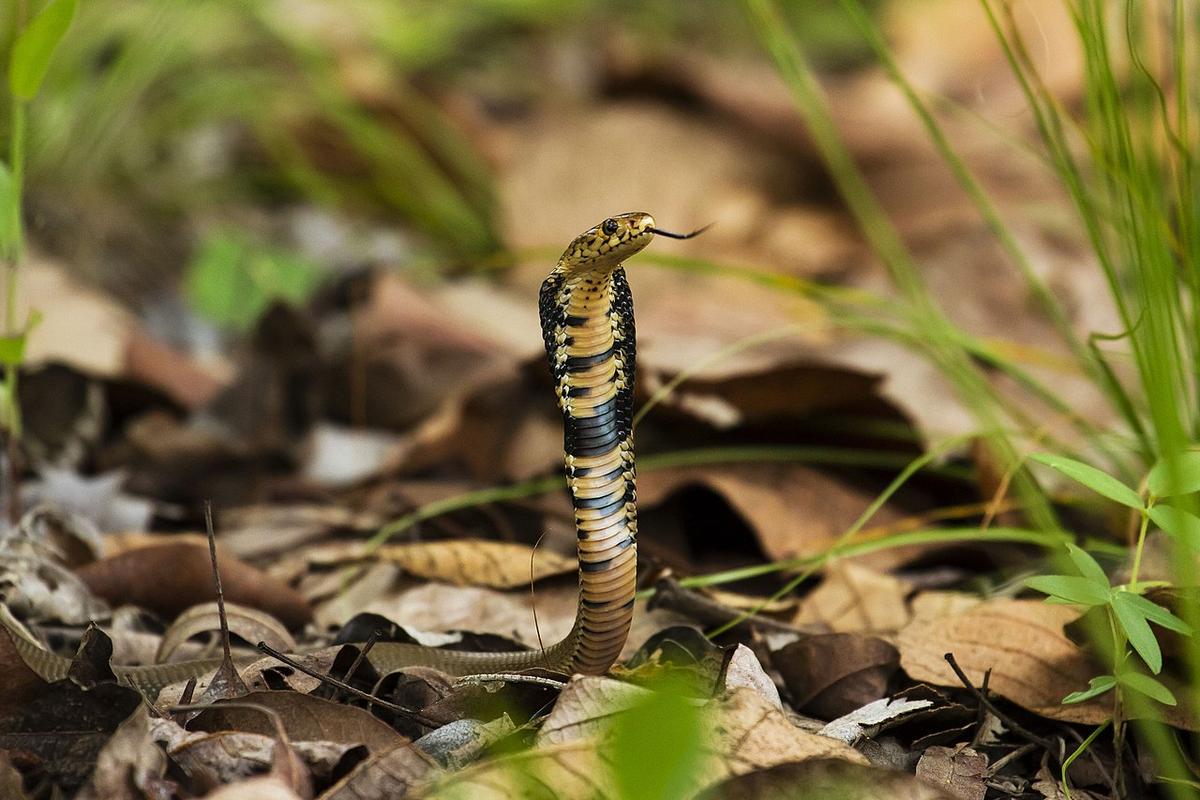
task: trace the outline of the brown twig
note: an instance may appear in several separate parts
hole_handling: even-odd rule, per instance
[[[394,704],[357,689],[344,682],[305,666],[290,657],[260,641],[256,648],[265,654],[302,673],[328,684],[349,694],[403,716],[431,729],[439,728],[442,723],[430,719],[418,711]]]
[[[1011,730],[1055,755],[1060,764],[1062,761],[1061,744],[1040,736],[1029,731],[1018,723],[1010,716],[999,710],[984,693],[975,687],[956,662],[953,653],[947,653],[944,657],[963,685],[989,711],[1008,726]]]

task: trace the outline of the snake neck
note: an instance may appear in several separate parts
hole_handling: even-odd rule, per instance
[[[564,449],[567,483],[573,500],[579,563],[580,597],[574,628],[561,645],[571,652],[564,665],[582,674],[603,674],[616,661],[629,634],[636,583],[636,491],[632,428],[633,379],[635,364],[635,339],[632,300],[623,269],[574,271],[562,262],[542,286],[540,308],[544,338],[559,405],[564,421]]]

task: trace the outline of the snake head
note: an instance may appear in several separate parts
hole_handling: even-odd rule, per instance
[[[655,232],[655,221],[651,215],[643,212],[632,212],[611,217],[581,234],[572,241],[560,260],[560,265],[571,271],[595,270],[600,271],[612,270],[625,260],[645,247],[652,239]]]

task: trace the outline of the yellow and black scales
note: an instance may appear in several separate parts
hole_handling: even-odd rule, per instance
[[[683,235],[658,230],[650,214],[632,213],[611,217],[575,238],[541,288],[539,306],[543,335],[563,419],[566,477],[573,501],[578,541],[580,592],[575,625],[562,641],[542,651],[474,653],[387,642],[376,643],[368,657],[383,673],[406,666],[427,665],[457,675],[502,672],[541,666],[568,673],[602,674],[615,662],[629,634],[636,583],[636,489],[632,431],[633,382],[635,367],[635,337],[632,296],[621,264],[659,235],[687,239],[699,232]],[[214,659],[140,666],[113,666],[119,680],[155,694],[162,686],[205,674],[217,667]],[[21,656],[41,677],[51,681],[65,678],[71,661],[45,650],[0,603],[0,626],[8,629]]]

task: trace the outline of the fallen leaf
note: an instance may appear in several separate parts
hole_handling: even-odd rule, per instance
[[[211,563],[208,545],[199,536],[166,537],[161,544],[145,546],[102,559],[79,569],[76,574],[96,594],[115,606],[130,602],[172,618],[192,605],[209,601],[214,595]],[[235,558],[221,557],[219,563],[226,600],[267,611],[290,627],[298,627],[312,618],[312,610],[298,592]]]
[[[895,724],[902,719],[929,708],[933,705],[931,700],[915,700],[882,698],[859,708],[825,725],[819,732],[823,735],[838,739],[853,746],[864,737],[874,737],[877,733],[890,725],[884,723]]]
[[[237,700],[235,705],[216,703],[196,716],[188,725],[189,730],[222,731],[235,731],[273,736],[276,732],[272,716],[251,707],[257,706],[275,713],[291,740],[327,740],[346,743],[362,743],[374,752],[383,752],[408,741],[364,709],[335,703],[313,696],[288,691],[272,692],[251,692]]]
[[[205,800],[307,800],[298,794],[283,780],[275,776],[263,776],[248,779],[243,781],[218,788],[205,796]]]
[[[740,800],[745,797],[760,800],[920,800],[957,800],[956,796],[902,772],[834,758],[816,758],[803,761],[783,763],[730,778],[707,789],[697,796],[697,800]]]
[[[835,757],[865,764],[864,758],[842,742],[799,730],[776,708],[754,690],[742,688],[713,701],[692,701],[704,710],[701,717],[703,750],[707,754],[693,779],[697,789],[714,781],[781,763],[812,758]],[[562,693],[554,709],[544,722],[536,740],[539,746],[561,747],[581,741],[594,741],[614,724],[614,719],[652,698],[649,690],[604,678],[576,676]],[[599,765],[583,763],[573,766],[594,771]]]
[[[987,756],[969,747],[955,748],[934,746],[926,749],[917,763],[916,776],[927,783],[944,789],[960,800],[984,800],[987,791],[984,781],[988,765]]]
[[[782,710],[782,702],[777,688],[752,650],[744,645],[738,643],[726,666],[724,677],[723,689],[728,692],[743,688],[756,692],[775,708]]]
[[[295,640],[277,619],[257,610],[227,600],[225,604],[226,619],[229,632],[252,644],[264,642],[280,652],[293,652],[296,648]],[[178,647],[197,634],[220,630],[220,618],[217,604],[213,602],[195,605],[176,618],[164,633],[156,655],[156,662],[166,662]]]
[[[46,686],[17,713],[0,719],[0,751],[23,751],[33,755],[55,782],[67,792],[73,792],[85,782],[96,764],[97,756],[120,725],[142,702],[142,696],[130,688],[109,683],[85,691],[69,681],[60,681]]]
[[[911,588],[907,583],[890,575],[875,571],[851,561],[839,560],[827,565],[820,585],[803,599],[792,623],[797,626],[823,624],[836,632],[886,633],[897,631],[909,621],[906,598]]]
[[[24,777],[12,762],[13,754],[8,751],[2,751],[0,755],[0,796],[14,800],[30,800],[29,796],[24,790]],[[0,708],[0,717],[7,713],[4,709]]]
[[[769,560],[782,560],[824,551],[854,523],[873,499],[870,494],[849,487],[809,467],[787,463],[731,463],[708,466],[695,466],[645,472],[638,475],[639,501],[645,506],[652,506],[665,500],[667,496],[686,487],[700,485],[717,493],[750,525]],[[881,522],[889,515],[882,513],[878,518]]]
[[[423,796],[418,789],[444,773],[430,757],[408,743],[403,743],[385,751],[374,753],[321,795],[322,800],[367,800]]]
[[[1076,608],[1037,601],[996,598],[957,613],[911,623],[900,631],[897,642],[901,666],[912,679],[945,686],[962,686],[944,657],[949,652],[976,687],[981,686],[989,669],[988,689],[1035,713],[1055,719],[1097,725],[1111,718],[1111,701],[1104,699],[1062,706],[1061,699],[1071,692],[1086,690],[1088,679],[1099,674],[1083,649],[1065,637],[1062,627],[1080,615]]]
[[[146,705],[140,705],[118,728],[98,754],[94,771],[78,796],[81,800],[139,800],[143,798],[175,794],[179,787],[166,778],[167,758],[155,743],[151,735],[150,719]]]
[[[790,692],[793,705],[799,710],[822,719],[835,719],[882,698],[885,694],[889,680],[899,665],[899,654],[895,647],[881,639],[854,633],[834,633],[808,635],[773,654],[772,661]]]
[[[482,586],[502,589],[523,587],[547,577],[573,573],[577,570],[577,560],[544,550],[537,550],[521,543],[468,539],[386,545],[373,550],[360,542],[309,548],[304,553],[310,564],[321,566],[341,565],[352,562],[369,560],[390,562],[414,577],[463,586]]]
[[[0,627],[0,674],[4,679],[0,683],[0,718],[18,713],[46,686],[46,682],[29,667],[21,656],[13,639],[16,634],[5,627]],[[3,608],[1,612],[10,617],[8,609]]]

